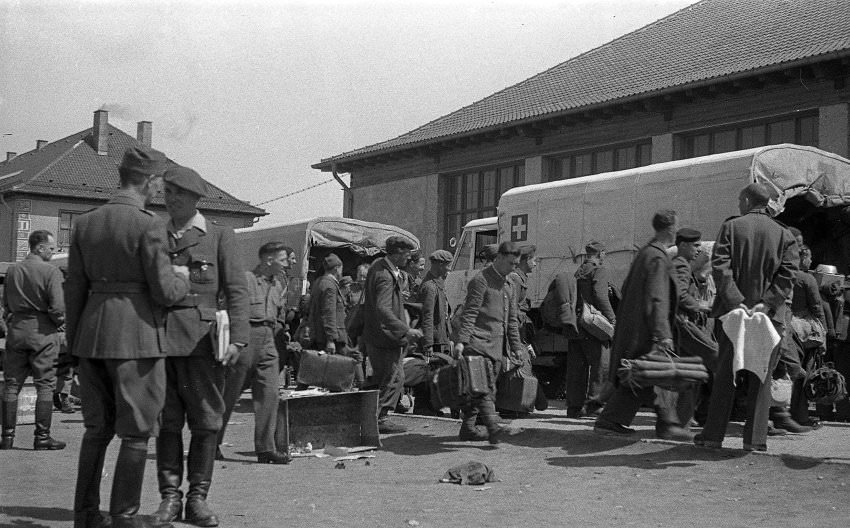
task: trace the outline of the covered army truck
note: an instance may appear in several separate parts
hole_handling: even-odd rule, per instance
[[[371,261],[384,253],[386,241],[390,236],[402,236],[419,248],[419,239],[407,231],[395,226],[341,217],[319,217],[312,219],[293,223],[235,229],[236,237],[244,269],[252,269],[257,265],[259,248],[270,241],[281,242],[295,251],[295,266],[288,272],[289,288],[288,306],[297,306],[301,296],[307,293],[309,284],[320,270],[322,259],[333,251],[344,262],[343,273],[353,277],[359,264]]]
[[[617,285],[622,284],[636,251],[653,237],[651,218],[658,209],[673,209],[678,213],[680,226],[699,229],[706,240],[713,240],[725,218],[738,214],[738,193],[750,182],[764,182],[775,194],[770,206],[779,221],[801,229],[813,252],[814,266],[820,263],[835,265],[843,275],[850,271],[850,160],[812,147],[783,144],[663,163],[626,170],[515,188],[504,193],[499,200],[497,219],[475,220],[466,226],[458,244],[447,288],[452,307],[462,304],[468,280],[476,265],[471,256],[480,250],[479,242],[490,243],[487,234],[495,234],[497,240],[536,245],[539,265],[529,279],[527,295],[533,309],[538,309],[554,276],[563,271],[574,273],[581,263],[585,245],[592,240],[604,242],[607,252],[605,263]],[[551,366],[562,365],[567,342],[548,332],[538,332],[538,363]]]

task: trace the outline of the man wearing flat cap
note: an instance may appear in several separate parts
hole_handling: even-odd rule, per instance
[[[255,451],[260,463],[285,464],[290,461],[288,453],[278,453],[275,441],[279,396],[279,354],[275,341],[274,330],[285,317],[286,307],[286,285],[280,280],[289,264],[288,248],[281,242],[272,241],[264,244],[258,250],[258,264],[253,270],[245,272],[249,298],[249,312],[250,338],[248,346],[240,353],[237,362],[227,368],[224,387],[225,412],[222,419],[222,427],[218,432],[217,444],[221,446],[231,414],[246,386],[251,386],[255,419],[254,438]],[[219,448],[216,453],[216,459],[225,460]]]
[[[190,168],[176,166],[167,170],[163,177],[165,183],[164,200],[170,219],[168,223],[168,249],[172,262],[189,267],[190,294],[173,305],[167,316],[166,335],[169,351],[166,362],[167,380],[166,402],[162,415],[162,431],[157,441],[157,473],[162,501],[154,516],[163,523],[178,519],[183,508],[181,487],[184,469],[182,432],[187,422],[192,436],[185,470],[189,484],[183,518],[186,522],[200,526],[217,526],[218,519],[205,502],[211,485],[218,431],[222,428],[225,405],[223,395],[225,366],[235,363],[241,349],[249,342],[248,295],[245,276],[237,253],[234,230],[207,220],[197,209],[198,202],[206,194],[206,185],[199,175]],[[228,311],[230,323],[230,343],[222,360],[217,360],[211,337],[221,296]]]
[[[313,348],[332,354],[341,353],[348,340],[345,324],[346,311],[344,298],[340,286],[343,270],[343,262],[336,254],[331,253],[322,260],[324,274],[316,279],[311,289],[310,305],[309,312],[310,324],[313,334]]]
[[[81,445],[74,504],[74,527],[79,528],[107,526],[110,522],[100,514],[100,486],[107,446],[116,434],[121,438],[110,498],[111,527],[116,528],[172,525],[152,522],[138,515],[149,437],[159,434],[159,418],[165,399],[166,383],[164,310],[179,301],[189,292],[188,268],[173,267],[167,254],[167,235],[164,222],[144,207],[152,192],[150,180],[164,169],[166,158],[161,152],[142,147],[129,147],[118,169],[120,187],[108,203],[75,219],[69,253],[68,274],[65,283],[67,345],[71,354],[79,358],[79,376],[85,432]]]
[[[579,338],[571,341],[567,355],[566,397],[567,401],[567,417],[577,418],[583,415],[596,415],[604,404],[606,397],[604,388],[609,377],[611,341],[602,341],[583,330],[579,324]],[[581,313],[583,302],[597,309],[613,326],[616,322],[615,312],[610,299],[610,291],[617,291],[616,287],[611,283],[610,274],[604,265],[605,247],[601,242],[593,240],[586,244],[584,260],[575,274],[577,290],[577,313]]]

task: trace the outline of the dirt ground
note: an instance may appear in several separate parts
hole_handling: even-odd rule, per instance
[[[386,436],[375,458],[345,462],[345,469],[335,469],[333,458],[301,458],[286,466],[256,464],[252,451],[253,417],[242,404],[233,415],[224,452],[228,460],[217,463],[209,501],[225,526],[277,527],[286,526],[347,527],[484,527],[569,526],[769,527],[784,526],[843,527],[850,525],[850,465],[824,460],[848,460],[848,424],[828,424],[820,430],[782,442],[769,440],[773,455],[746,453],[738,449],[704,450],[685,444],[651,441],[652,415],[642,412],[635,424],[641,433],[629,440],[594,435],[591,420],[568,420],[558,408],[513,423],[525,429],[494,449],[484,442],[466,443],[456,441],[458,422],[446,419],[398,418],[411,428],[404,434]],[[55,414],[54,437],[70,442],[67,450],[54,452],[31,451],[32,426],[19,427],[16,450],[0,452],[0,527],[44,527],[71,526],[74,481],[82,426],[79,412],[72,415]],[[492,467],[500,481],[480,486],[462,486],[437,482],[449,467],[474,459]],[[142,513],[150,513],[158,505],[152,445],[142,500]],[[807,443],[817,442],[818,434],[834,449],[818,448],[819,458],[776,453],[807,449]],[[107,506],[111,475],[105,476],[102,508]],[[113,471],[117,441],[107,457],[106,471]]]

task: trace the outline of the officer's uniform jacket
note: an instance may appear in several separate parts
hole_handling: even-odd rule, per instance
[[[774,321],[783,325],[788,311],[786,301],[791,300],[798,248],[794,236],[785,228],[769,216],[764,209],[755,209],[742,216],[730,218],[722,224],[714,245],[712,257],[712,274],[718,291],[710,316],[718,317],[743,304],[750,308],[759,303],[764,303]]]
[[[464,344],[476,352],[497,361],[503,360],[505,351],[519,358],[525,348],[521,342],[518,328],[517,307],[512,286],[505,277],[499,274],[493,266],[488,266],[477,273],[469,283],[460,323],[455,342]]]
[[[68,274],[64,285],[66,308],[66,335],[70,352],[78,357],[91,358],[128,359],[162,357],[166,351],[164,328],[164,308],[183,298],[189,290],[188,280],[173,273],[166,250],[167,233],[163,221],[155,214],[144,209],[143,201],[132,191],[119,190],[108,203],[79,217],[74,224],[69,255]]]
[[[238,255],[233,229],[208,222],[198,211],[184,234],[177,233],[172,222],[168,224],[168,251],[174,264],[189,266],[190,293],[170,309],[167,316],[166,334],[169,347],[168,356],[185,356],[211,353],[210,329],[215,321],[215,313],[219,305],[219,295],[223,297],[230,321],[230,342],[248,344],[249,340],[249,301],[245,274]]]
[[[435,276],[429,271],[424,278],[419,291],[419,301],[422,305],[421,331],[423,332],[423,346],[426,352],[430,352],[434,345],[449,345],[450,327],[450,320],[449,307],[445,287],[445,282],[443,278]]]
[[[346,342],[348,338],[345,326],[346,309],[345,302],[336,278],[328,275],[323,275],[316,280],[311,289],[311,294],[309,316],[314,342],[323,346],[329,342]]]

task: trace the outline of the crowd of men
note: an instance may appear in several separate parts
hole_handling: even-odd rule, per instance
[[[233,230],[206,219],[197,209],[207,185],[193,169],[166,164],[164,155],[149,148],[129,148],[119,168],[120,188],[107,204],[79,217],[73,227],[67,277],[48,263],[56,245],[51,233],[36,230],[29,238],[31,253],[7,274],[4,303],[8,317],[0,450],[14,447],[18,395],[26,377],[32,375],[37,392],[34,449],[61,450],[66,445],[50,436],[60,332],[65,331],[68,352],[75,358],[85,430],[80,451],[74,507],[76,528],[167,526],[179,519],[198,526],[218,526],[218,518],[207,502],[228,419],[244,389],[251,387],[255,416],[254,444],[258,463],[286,464],[290,456],[275,446],[280,366],[299,358],[279,358],[278,330],[289,321],[284,271],[292,265],[293,251],[278,241],[261,246],[254,270],[241,269]],[[626,435],[640,405],[652,405],[657,414],[657,436],[720,448],[735,409],[736,391],[744,401],[744,448],[764,451],[768,433],[806,432],[817,423],[809,414],[800,379],[819,349],[792,346],[793,318],[825,318],[817,285],[805,277],[806,253],[798,237],[767,214],[769,190],[755,183],[740,192],[740,215],[723,222],[712,251],[701,248],[701,232],[679,227],[675,211],[658,211],[651,222],[656,236],[636,254],[621,292],[604,266],[605,245],[592,241],[576,274],[558,274],[542,307],[544,325],[569,337],[566,386],[567,418],[593,416],[598,434]],[[414,412],[432,415],[429,380],[434,368],[473,356],[488,372],[489,386],[455,410],[461,417],[459,440],[497,442],[512,431],[498,418],[496,380],[515,371],[531,377],[535,326],[526,294],[528,276],[536,268],[536,247],[506,242],[484,248],[485,264],[468,283],[465,302],[453,315],[444,289],[452,254],[441,249],[425,257],[407,238],[394,236],[386,241],[385,256],[355,267],[354,278],[343,276],[344,261],[334,253],[325,255],[300,314],[305,346],[329,354],[344,354],[356,359],[355,387],[378,389],[379,431],[387,435],[406,430],[391,419],[407,386],[414,395]],[[712,374],[711,383],[678,391],[621,384],[615,366],[654,351],[701,355]],[[782,340],[763,354],[768,376],[733,371],[734,346],[718,321],[734,309],[765,314]],[[138,515],[149,437],[155,437],[157,482],[162,501],[151,517]],[[106,449],[116,434],[121,440],[106,518],[100,511],[100,487]],[[770,378],[791,372],[796,382],[790,409],[770,404]],[[211,334],[219,310],[227,309],[230,322],[230,343],[218,344]],[[591,308],[613,328],[613,335],[598,335],[579,323]],[[684,325],[708,340],[709,353],[688,349],[680,334]],[[146,209],[162,175],[167,221]],[[689,431],[693,420],[705,426],[698,436]],[[545,409],[547,399],[540,391],[534,405]],[[185,425],[191,433],[188,449],[182,444]]]

